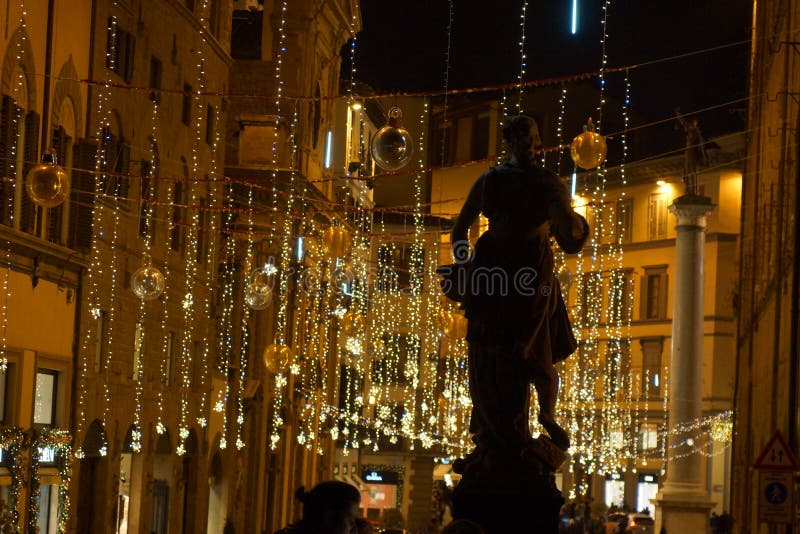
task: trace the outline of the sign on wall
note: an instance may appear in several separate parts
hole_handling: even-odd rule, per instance
[[[766,445],[753,466],[759,471],[759,521],[770,523],[792,523],[794,516],[794,478],[798,465],[793,453],[786,443],[780,432],[776,431]]]

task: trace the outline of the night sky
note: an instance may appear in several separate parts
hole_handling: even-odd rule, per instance
[[[378,92],[401,91],[439,91],[443,88],[448,14],[448,0],[361,0],[363,24],[356,46],[357,79],[373,86]],[[631,65],[749,40],[752,3],[747,0],[672,0],[666,3],[643,0],[614,0],[608,10],[607,67]],[[686,113],[745,97],[750,44],[741,44],[720,50],[637,68],[631,71],[632,107],[647,122],[669,118],[677,105]],[[488,0],[472,2],[454,0],[450,73],[450,88],[482,86],[514,82],[520,70],[519,36],[522,0]],[[602,0],[579,0],[578,35],[570,34],[571,0],[529,1],[526,29],[527,80],[597,71],[601,65]],[[699,116],[706,137],[743,129],[745,101]],[[615,83],[609,74],[609,88]]]

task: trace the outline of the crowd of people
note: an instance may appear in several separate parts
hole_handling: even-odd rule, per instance
[[[361,497],[359,490],[351,484],[333,480],[320,483],[309,491],[300,486],[294,496],[303,503],[301,520],[278,531],[274,534],[379,534],[371,522],[358,514]],[[441,530],[439,534],[484,534],[483,528],[468,520],[456,520],[451,522]]]

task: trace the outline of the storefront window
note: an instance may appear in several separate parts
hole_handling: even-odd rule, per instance
[[[640,474],[637,490],[637,511],[642,511],[646,509],[652,514],[653,506],[651,500],[656,498],[658,491],[658,477],[654,474]]]
[[[624,500],[624,481],[619,473],[613,473],[615,474],[608,475],[605,484],[605,503],[608,507],[615,506],[621,506]]]
[[[37,522],[39,529],[39,534],[55,534],[59,531],[57,527],[58,521],[58,485],[43,484],[40,486],[39,505],[39,512]]]
[[[41,369],[37,372],[36,381],[34,416],[34,424],[38,425],[51,426],[55,424],[56,392],[57,382],[57,372],[51,370]]]

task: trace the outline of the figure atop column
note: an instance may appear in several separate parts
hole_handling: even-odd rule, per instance
[[[707,166],[707,156],[705,150],[705,141],[700,130],[697,118],[693,117],[688,119],[681,113],[678,107],[675,111],[678,122],[683,129],[685,134],[684,167],[683,179],[686,194],[697,195],[697,182],[698,168]]]

